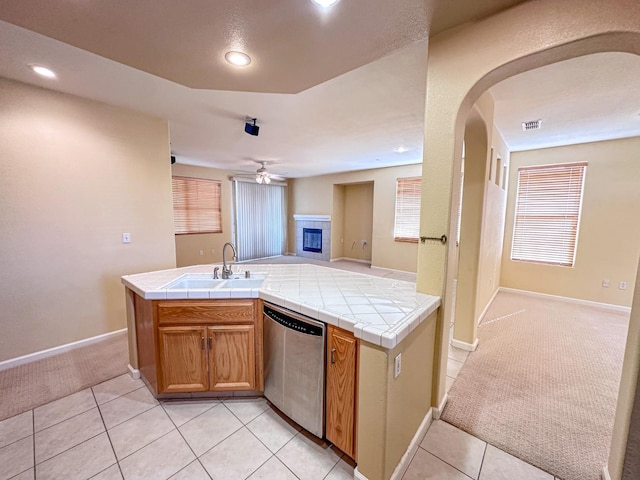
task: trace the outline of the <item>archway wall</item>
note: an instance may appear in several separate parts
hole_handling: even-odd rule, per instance
[[[495,84],[511,76],[548,64],[596,52],[619,51],[640,54],[640,3],[635,0],[614,0],[595,2],[579,0],[532,0],[480,21],[447,31],[430,39],[428,60],[421,221],[420,235],[455,237],[455,226],[451,200],[459,194],[459,176],[464,122],[470,109],[482,93]],[[443,307],[439,313],[438,335],[434,371],[435,386],[432,401],[434,406],[441,406],[445,397],[445,376],[443,369],[446,364],[448,336],[443,320],[449,318],[452,305],[450,290],[454,275],[449,266],[455,265],[455,248],[435,242],[426,242],[418,247],[417,291],[442,296]],[[612,479],[619,479],[623,461],[621,452],[626,444],[625,426],[629,425],[630,409],[625,406],[616,413],[626,417],[616,423],[609,466]],[[638,378],[637,366],[625,363],[621,388],[625,388],[625,378]],[[631,323],[640,322],[640,317],[632,312]],[[640,351],[637,342],[631,348],[636,352]]]

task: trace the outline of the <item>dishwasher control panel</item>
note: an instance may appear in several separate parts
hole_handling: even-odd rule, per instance
[[[276,322],[288,328],[301,333],[314,336],[323,336],[323,328],[297,319],[273,309],[266,305],[264,307],[264,314]]]

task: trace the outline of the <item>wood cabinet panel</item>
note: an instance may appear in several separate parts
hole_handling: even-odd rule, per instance
[[[357,371],[358,343],[353,334],[333,326],[329,324],[327,340],[327,369],[326,392],[326,438],[331,441],[334,445],[351,457],[355,459],[356,441],[355,432],[357,382]]]
[[[159,391],[165,393],[194,392],[205,391],[209,389],[207,370],[206,339],[206,328],[195,326],[171,326],[158,328],[158,346],[160,361],[160,382]]]
[[[254,390],[256,377],[255,372],[256,359],[255,342],[255,325],[221,325],[208,327],[208,333],[211,343],[209,354],[209,369],[211,390]]]
[[[184,300],[162,301],[157,301],[158,325],[179,324],[201,324],[205,323],[214,324],[221,323],[225,324],[248,323],[253,323],[255,316],[255,301],[250,299],[246,300]]]

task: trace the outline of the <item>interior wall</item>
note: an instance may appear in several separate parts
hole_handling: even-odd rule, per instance
[[[126,327],[125,290],[119,278],[123,275],[175,267],[168,125],[166,121],[124,109],[0,78],[0,152],[0,246],[0,302],[2,306],[0,348],[0,361],[9,359],[121,329]],[[122,244],[123,232],[131,233],[131,244]]]
[[[373,217],[373,197],[374,187],[373,183],[369,182],[368,183],[344,185],[345,196],[344,200],[343,237],[343,257],[363,261],[371,261],[371,244]]]
[[[175,235],[176,263],[178,267],[202,264],[218,263],[222,261],[222,249],[225,242],[232,242],[232,183],[229,179],[231,172],[217,169],[185,165],[176,163],[172,166],[171,175],[222,181],[221,183],[222,233],[195,234]]]
[[[371,253],[371,266],[412,272],[416,272],[417,244],[394,241],[394,233],[396,178],[419,176],[421,171],[420,164],[396,167],[392,167],[296,179],[291,182],[292,202],[289,206],[289,219],[294,214],[332,214],[334,210],[334,185],[364,182],[374,182],[373,209],[375,213],[372,224]],[[296,236],[290,222],[289,241]],[[335,241],[335,232],[332,226],[332,246]],[[344,222],[351,221],[345,217]],[[289,251],[293,248],[290,242]]]
[[[344,256],[344,239],[345,195],[345,185],[333,185],[333,205],[331,237],[331,258],[340,258]]]
[[[409,336],[393,349],[389,350],[361,341],[360,345],[358,414],[357,441],[358,471],[369,480],[388,480],[404,454],[423,420],[431,408],[433,372],[424,366],[432,363],[434,354],[436,331],[436,321],[437,313],[433,313],[418,326]],[[402,354],[402,371],[398,377],[394,378],[395,356]]]
[[[504,166],[509,164],[509,151],[501,135],[494,125],[494,100],[489,92],[485,92],[478,100],[467,120],[464,137],[466,150],[460,247],[457,271],[457,285],[455,315],[454,338],[468,344],[474,344],[477,334],[477,323],[494,295],[499,285],[500,277],[506,202],[506,186],[503,180]]]
[[[632,220],[634,212],[640,211],[640,163],[637,158],[640,147],[640,137],[630,138],[513,153],[504,244],[501,286],[628,307],[631,305],[635,279],[635,270],[640,254],[640,222]],[[556,266],[510,261],[518,168],[524,166],[588,161],[585,182],[582,208],[574,267]],[[627,282],[627,290],[622,290],[618,288],[620,281]],[[604,279],[610,280],[610,287],[606,288],[601,285]]]

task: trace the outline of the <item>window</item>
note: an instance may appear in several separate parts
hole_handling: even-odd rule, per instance
[[[394,236],[395,241],[417,243],[419,235],[421,191],[421,177],[415,177],[413,178],[401,178],[397,180],[395,217]]]
[[[284,255],[286,247],[286,233],[287,217],[286,202],[287,198],[286,185],[279,182],[273,181],[269,184],[257,184],[253,179],[248,181],[236,179],[234,183],[236,238],[237,253],[239,261]]]
[[[567,266],[574,266],[585,174],[587,162],[560,165],[519,168],[511,260]]]
[[[172,179],[175,234],[212,233],[222,233],[221,218],[221,181],[175,176]]]

